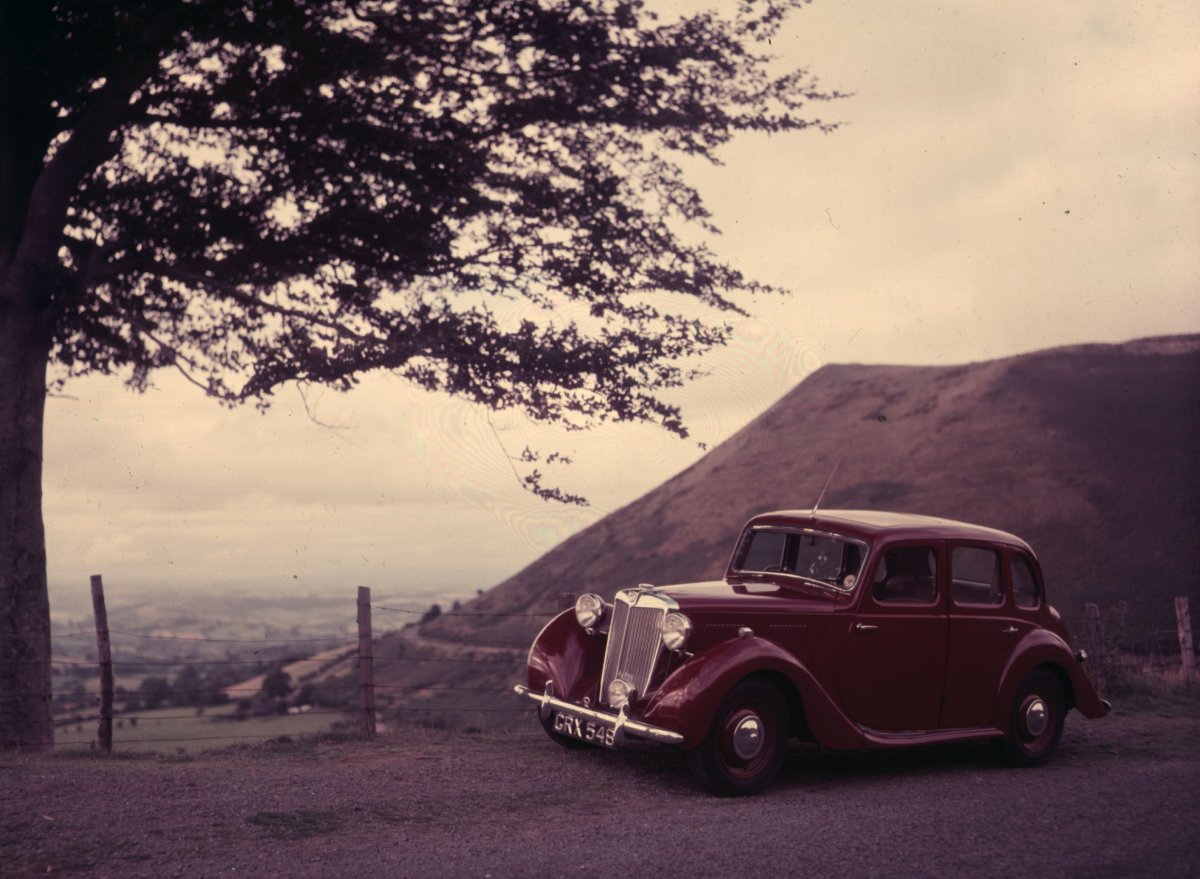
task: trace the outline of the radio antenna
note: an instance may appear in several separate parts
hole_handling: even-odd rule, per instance
[[[835,463],[828,478],[827,479],[810,513],[810,518],[815,519],[818,508],[840,464],[840,457]]]

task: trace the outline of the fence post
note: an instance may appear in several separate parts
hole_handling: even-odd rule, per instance
[[[1084,614],[1083,645],[1087,652],[1089,660],[1086,664],[1085,668],[1091,679],[1094,687],[1101,696],[1105,694],[1107,687],[1107,656],[1099,607],[1094,603],[1084,603]]]
[[[1174,601],[1177,618],[1178,636],[1181,652],[1183,681],[1190,683],[1196,679],[1196,661],[1192,633],[1189,609],[1189,602],[1187,597],[1176,597]]]
[[[90,579],[95,624],[96,628],[100,678],[100,699],[98,729],[99,747],[103,753],[108,754],[112,752],[112,735],[113,721],[112,712],[114,683],[107,615],[101,575],[92,575]]]
[[[374,738],[376,731],[373,681],[373,651],[370,596],[370,588],[361,586],[358,589],[357,617],[359,638],[358,645],[358,666],[359,714],[360,730],[365,738]]]

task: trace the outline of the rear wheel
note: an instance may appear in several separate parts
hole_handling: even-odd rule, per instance
[[[1053,672],[1043,668],[1034,671],[1022,682],[1013,704],[1009,724],[1009,731],[1002,745],[1002,757],[1011,765],[1023,767],[1040,766],[1049,760],[1056,748],[1061,737],[1065,718],[1066,704],[1061,682]]]
[[[702,784],[720,797],[758,793],[777,774],[785,757],[789,735],[789,714],[787,701],[775,686],[763,680],[746,680],[735,686],[722,703],[702,744],[688,755],[693,773]]]

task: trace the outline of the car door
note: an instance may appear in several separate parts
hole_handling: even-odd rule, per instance
[[[838,665],[839,692],[845,712],[859,725],[879,731],[929,730],[937,727],[944,677],[948,636],[944,576],[944,541],[908,541],[888,545],[874,557],[873,567],[859,597],[857,608],[843,633]]]
[[[1027,613],[1014,605],[1011,569],[1012,553],[999,546],[968,542],[953,542],[948,547],[950,589],[948,653],[945,696],[940,723],[941,727],[951,729],[995,726],[999,721],[993,714],[1000,677],[1012,651],[1031,624],[1021,617]]]

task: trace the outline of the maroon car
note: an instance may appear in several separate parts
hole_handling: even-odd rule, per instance
[[[990,738],[1010,764],[1040,766],[1054,753],[1069,708],[1095,719],[1108,713],[1080,666],[1085,657],[1071,649],[1062,616],[1048,604],[1037,559],[1025,541],[999,530],[917,515],[880,512],[771,512],[754,518],[744,527],[723,581],[659,587],[644,584],[617,592],[612,602],[587,593],[540,632],[530,649],[526,684],[514,687],[518,695],[538,703],[541,723],[552,739],[566,747],[617,746],[626,735],[685,748],[695,775],[712,791],[724,795],[758,792],[778,771],[793,736],[839,750],[893,747]]]

